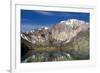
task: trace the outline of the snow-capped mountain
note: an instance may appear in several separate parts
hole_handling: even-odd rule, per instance
[[[48,27],[43,27],[36,29],[32,29],[31,31],[23,32],[21,34],[21,38],[22,38],[34,44],[37,42],[42,42],[46,41],[47,38],[46,37],[48,31]]]
[[[69,42],[70,42],[70,41],[73,37],[77,36],[78,33],[82,31],[86,31],[89,27],[90,26],[85,24],[87,24],[87,22],[75,19],[70,19],[68,20],[62,21],[54,26],[54,27],[51,28],[52,38],[57,40],[58,41],[66,41],[66,43]]]
[[[86,22],[81,20],[74,19],[70,19],[68,20],[60,21],[59,23],[54,26],[49,28],[50,27],[43,27],[36,30],[32,30],[24,33],[21,33],[21,38],[22,38],[34,44],[38,42],[43,42],[41,43],[48,42],[48,44],[51,40],[53,44],[62,43],[62,42],[67,43],[71,41],[71,39],[78,35],[80,32],[85,31],[89,29],[89,23]]]

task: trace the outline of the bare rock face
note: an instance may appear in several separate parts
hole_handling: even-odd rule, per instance
[[[69,19],[71,20],[63,21],[62,21],[54,26],[54,27],[51,28],[51,35],[52,39],[56,40],[57,41],[61,41],[59,42],[65,41],[65,43],[71,42],[70,41],[73,37],[78,36],[76,35],[82,31],[85,31],[89,28],[87,24],[89,23],[86,23],[86,22],[74,19]],[[56,41],[56,43],[57,43],[57,42]]]

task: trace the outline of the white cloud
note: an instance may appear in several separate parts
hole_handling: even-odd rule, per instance
[[[55,15],[51,12],[43,11],[38,11],[36,12],[44,15],[50,16]]]

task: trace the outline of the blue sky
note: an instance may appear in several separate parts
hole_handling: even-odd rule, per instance
[[[29,31],[29,30],[39,27],[43,27],[41,26],[46,27],[44,26],[48,27],[58,23],[63,20],[73,19],[77,19],[82,20],[87,22],[91,21],[89,20],[90,18],[90,14],[89,13],[75,12],[60,12],[56,11],[58,12],[54,11],[41,11],[37,10],[39,11],[31,10],[21,10],[21,31],[26,32],[24,31]]]

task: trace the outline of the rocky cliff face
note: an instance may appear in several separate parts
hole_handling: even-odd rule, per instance
[[[89,23],[86,23],[86,22],[74,19],[69,19],[71,20],[63,21],[62,21],[54,26],[54,27],[51,28],[51,31],[52,35],[51,35],[53,39],[61,42],[65,41],[65,43],[71,42],[69,41],[76,36],[78,36],[76,35],[82,31],[85,31],[89,28],[87,24]]]

